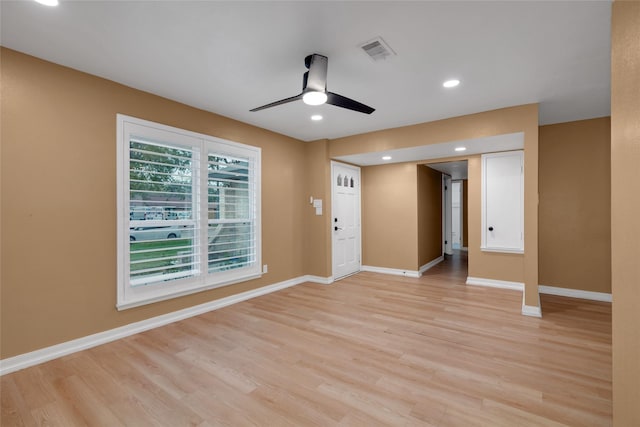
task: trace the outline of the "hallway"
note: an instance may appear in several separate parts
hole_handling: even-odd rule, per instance
[[[423,274],[422,278],[428,278],[430,279],[436,277],[442,279],[453,279],[465,282],[468,274],[468,253],[469,252],[457,249],[453,249],[453,255],[445,255],[445,260],[434,267],[428,270]]]

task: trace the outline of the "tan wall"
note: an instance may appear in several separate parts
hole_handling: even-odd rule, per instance
[[[362,245],[363,265],[416,271],[418,267],[417,198],[417,172],[415,163],[402,163],[398,164],[364,167],[361,169],[362,177]]]
[[[328,277],[332,275],[331,255],[331,234],[326,232],[331,228],[331,169],[328,157],[328,140],[319,140],[305,143],[305,168],[307,187],[306,200],[308,204],[305,210],[305,232],[304,247],[305,269],[306,274],[314,275],[322,277]],[[323,200],[323,216],[317,216],[312,205],[308,203],[310,197]]]
[[[539,138],[539,187],[540,196],[539,219],[539,282],[544,285],[606,293],[611,293],[611,209],[610,126],[610,117],[579,121],[540,127]]]
[[[371,132],[331,140],[329,155],[333,157],[368,152],[378,152],[387,150],[420,146],[460,140],[477,138],[523,131],[527,132],[526,139],[530,139],[528,133],[537,140],[538,125],[537,120],[537,104],[530,104],[521,106],[511,107],[414,125]]]
[[[640,2],[615,1],[613,5],[612,22],[611,151],[611,206],[612,242],[613,346],[613,419],[615,427],[640,426],[640,306],[640,119],[640,38]]]
[[[463,208],[462,219],[463,223],[462,238],[462,247],[468,247],[468,180],[462,180],[462,188]]]
[[[434,169],[429,168],[424,165],[417,165],[417,176],[418,238],[418,268],[439,257],[442,255],[442,174]]]
[[[304,143],[267,131],[15,52],[2,48],[2,112],[1,207],[2,253],[1,359],[209,301],[228,295],[299,276],[304,274],[303,223],[308,210]],[[116,310],[116,112],[240,142],[262,147],[262,185],[263,263],[269,264],[269,272],[260,279],[123,311]]]
[[[507,108],[404,127],[384,130],[331,140],[329,152],[330,157],[411,147],[518,132],[524,132],[525,170],[525,256],[499,254],[480,251],[480,211],[479,198],[480,174],[475,177],[475,184],[469,177],[469,275],[474,277],[524,282],[526,304],[530,306],[538,306],[538,120],[538,108],[535,104]],[[397,248],[389,247],[385,251],[392,252]],[[364,181],[363,186],[371,185]],[[417,227],[412,233],[417,233]],[[477,172],[479,171],[479,157]]]

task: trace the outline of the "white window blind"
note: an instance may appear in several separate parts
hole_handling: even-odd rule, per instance
[[[261,271],[260,246],[260,149],[118,114],[118,308],[122,309],[258,277]]]
[[[197,275],[199,268],[195,236],[198,229],[195,215],[197,194],[193,194],[198,187],[193,184],[199,156],[198,151],[190,148],[155,143],[133,135],[129,140],[129,215],[130,281],[131,287]]]
[[[250,181],[250,170],[254,167],[251,159],[222,156],[210,152],[208,156],[208,225],[209,229],[208,256],[208,272],[215,272],[244,267],[255,262],[256,256],[256,244],[253,227],[256,215],[251,202],[251,196],[253,192]]]

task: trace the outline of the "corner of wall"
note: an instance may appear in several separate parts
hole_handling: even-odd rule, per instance
[[[327,139],[305,142],[305,185],[306,193],[305,198],[304,231],[303,235],[305,259],[305,274],[322,277],[327,277],[331,275],[331,236],[329,230],[331,212],[330,171],[330,164],[328,154],[329,143]],[[317,215],[310,202],[310,198],[323,200],[322,215]]]

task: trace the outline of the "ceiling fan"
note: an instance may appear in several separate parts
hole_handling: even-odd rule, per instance
[[[325,103],[355,111],[367,114],[371,114],[375,109],[366,105],[341,95],[327,91],[326,84],[328,59],[325,55],[313,54],[305,57],[305,66],[309,71],[305,72],[303,76],[303,91],[298,95],[270,103],[250,110],[252,112],[258,111],[302,99],[307,105],[320,105]]]

